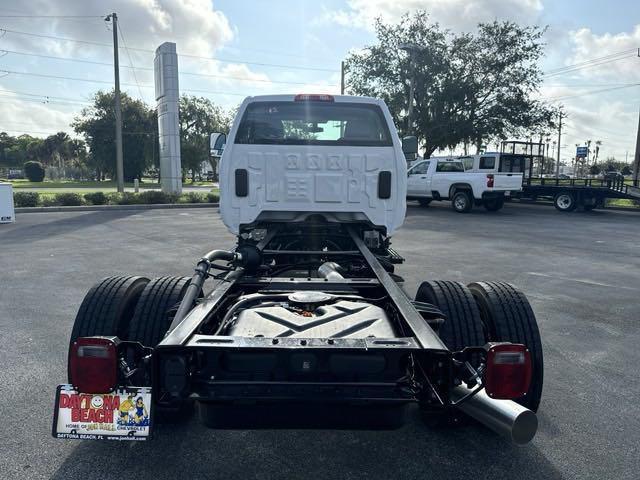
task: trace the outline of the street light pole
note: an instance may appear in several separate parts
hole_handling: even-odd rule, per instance
[[[633,184],[635,187],[639,187],[640,165],[640,115],[639,115],[637,135],[636,140],[636,144],[634,157],[633,170]],[[640,57],[640,50],[639,55]]]
[[[556,178],[560,177],[559,176],[560,160],[561,146],[562,128],[562,124],[563,114],[562,110],[559,110],[559,119],[558,134],[557,147],[556,170]]]
[[[410,80],[410,89],[408,109],[408,132],[411,136],[413,133],[413,116],[415,92],[415,50],[412,49],[410,53],[410,67],[411,71]]]
[[[410,44],[402,44],[398,47],[409,54],[410,68],[410,76],[409,80],[410,84],[410,89],[408,103],[408,110],[407,115],[408,119],[407,130],[407,135],[413,135],[413,112],[414,108],[413,106],[415,95],[415,53],[420,48],[416,45]]]

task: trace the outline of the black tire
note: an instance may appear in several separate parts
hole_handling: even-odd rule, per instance
[[[485,344],[480,313],[471,293],[465,285],[459,282],[449,281],[424,281],[419,287],[415,299],[416,301],[430,303],[438,307],[446,317],[445,323],[440,326],[438,333],[442,341],[451,351],[458,351],[468,346],[481,346]],[[469,419],[458,410],[444,412],[440,409],[433,409],[429,404],[420,402],[420,413],[423,422],[430,428],[446,427],[461,424],[466,424]],[[480,359],[476,358],[470,362],[477,368]]]
[[[505,200],[502,196],[502,198],[498,197],[498,198],[487,199],[483,201],[483,204],[486,210],[489,211],[494,212],[492,211],[497,211],[503,208]]]
[[[451,203],[452,207],[456,212],[461,213],[467,213],[471,211],[473,207],[473,200],[469,191],[467,190],[459,190],[454,193],[451,199]]]
[[[418,199],[418,202],[421,207],[428,207],[432,200],[433,199],[427,198],[422,198]]]
[[[182,299],[190,282],[190,277],[165,276],[151,280],[146,286],[141,295],[130,323],[129,340],[137,341],[148,347],[155,347],[164,337],[170,326],[173,316],[170,312]]]
[[[424,281],[419,287],[415,299],[416,301],[430,303],[438,307],[445,315],[446,319],[439,329],[439,337],[451,351],[458,351],[468,346],[483,346],[485,342],[479,309],[469,289],[463,283],[451,281]]]
[[[566,192],[561,192],[555,195],[554,200],[554,205],[557,210],[564,212],[570,212],[576,209],[577,204],[575,196],[573,193],[565,191]]]
[[[524,396],[514,401],[536,412],[542,395],[544,365],[541,339],[535,315],[525,295],[519,290],[510,284],[503,282],[477,282],[469,285],[469,289],[477,302],[484,327],[487,341],[501,342],[505,341],[523,344],[529,348],[533,368],[531,384],[528,393]]]
[[[95,336],[117,336],[123,339],[127,338],[129,331],[129,325],[137,303],[149,279],[138,276],[113,276],[104,279],[92,287],[83,300],[75,319],[70,341],[71,345],[78,337]]]

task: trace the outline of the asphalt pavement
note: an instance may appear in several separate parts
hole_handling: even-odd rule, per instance
[[[195,419],[181,425],[158,426],[155,440],[146,443],[62,441],[50,437],[55,386],[66,381],[66,350],[74,316],[85,293],[95,281],[112,274],[190,275],[195,261],[207,250],[232,246],[235,238],[225,230],[216,209],[34,213],[18,215],[16,224],[0,225],[0,479],[216,478],[463,479],[636,479],[640,477],[640,421],[638,367],[640,363],[640,213],[609,211],[559,213],[552,208],[511,203],[495,214],[480,209],[460,216],[443,203],[424,208],[410,205],[404,226],[394,238],[393,245],[408,261],[396,271],[405,277],[407,290],[412,294],[423,279],[446,279],[463,281],[500,280],[512,282],[526,292],[537,315],[544,344],[545,383],[539,415],[540,429],[532,444],[517,448],[479,425],[434,431],[422,425],[414,409],[405,427],[392,431],[272,430],[219,431],[206,429]]]

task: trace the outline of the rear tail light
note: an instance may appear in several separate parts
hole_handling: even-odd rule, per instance
[[[487,187],[491,188],[494,187],[494,175],[492,174],[487,174],[487,184],[486,182]]]
[[[325,94],[299,94],[294,96],[294,101],[312,101],[329,102],[333,102],[335,98],[331,95]]]
[[[503,343],[491,345],[487,353],[487,358],[485,380],[485,389],[488,396],[495,399],[514,399],[524,396],[529,389],[532,376],[532,366],[530,353],[526,346],[519,344]]]
[[[70,381],[80,393],[107,393],[113,391],[117,385],[117,371],[118,363],[116,337],[79,337],[71,346],[69,357],[69,371]]]

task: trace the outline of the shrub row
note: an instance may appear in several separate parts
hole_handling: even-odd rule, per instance
[[[219,201],[218,193],[210,192],[206,193],[190,192],[181,195],[167,194],[160,191],[147,190],[141,193],[115,193],[93,192],[82,195],[77,193],[40,194],[36,192],[22,192],[18,191],[14,193],[14,199],[15,207],[60,206],[101,205],[159,204],[188,203],[215,203]]]

